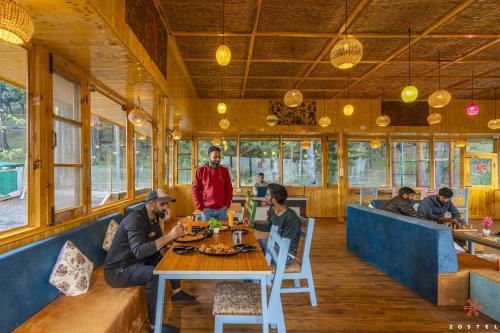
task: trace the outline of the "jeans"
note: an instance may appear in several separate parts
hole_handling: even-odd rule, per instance
[[[220,209],[214,209],[206,208],[204,212],[202,212],[201,216],[203,221],[207,221],[211,218],[215,218],[219,220],[220,221],[227,221],[228,219],[227,214],[227,210],[222,208]]]
[[[142,263],[135,263],[125,267],[122,269],[118,268],[105,270],[105,278],[108,284],[115,288],[123,288],[131,286],[145,285],[145,289],[148,313],[150,324],[154,324],[155,320],[157,298],[158,276],[153,274],[154,268],[161,261],[162,256],[159,252]],[[169,280],[173,289],[178,289],[181,285],[179,280]]]
[[[267,246],[268,240],[266,239],[258,239],[258,242],[262,250],[265,256],[266,253]],[[291,264],[294,259],[291,255],[292,254],[288,254],[286,261],[286,265],[287,265]],[[278,252],[278,248],[277,250],[278,245],[276,244],[275,243],[275,248]],[[272,262],[272,263],[276,264],[273,258],[271,258]]]

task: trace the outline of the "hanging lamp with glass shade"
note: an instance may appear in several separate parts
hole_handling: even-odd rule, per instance
[[[306,150],[310,149],[311,145],[310,141],[309,141],[305,140],[307,141],[302,141],[300,145],[300,147],[302,150]]]
[[[351,68],[355,66],[361,61],[363,54],[363,47],[360,41],[352,37],[348,37],[347,32],[347,0],[345,2],[345,34],[334,46],[331,51],[330,56],[330,60],[333,66],[340,69],[347,69]]]
[[[177,129],[173,131],[171,135],[174,140],[179,140],[181,139],[183,135],[182,132],[181,132]]]
[[[142,126],[146,124],[149,118],[148,114],[146,112],[141,106],[140,98],[139,96],[137,100],[138,102],[130,112],[128,116],[129,121],[135,126]]]
[[[323,116],[320,118],[319,122],[319,126],[323,127],[327,127],[331,124],[331,120],[326,114],[326,89],[324,89],[323,100]]]
[[[224,118],[219,121],[219,124],[220,128],[224,129],[224,130],[230,127],[230,121],[228,119]]]
[[[215,136],[212,141],[213,144],[217,146],[221,145],[222,144],[222,140],[219,136]]]
[[[403,102],[407,103],[411,103],[415,101],[417,99],[418,95],[418,90],[415,86],[411,85],[411,28],[409,28],[408,31],[408,85],[402,90],[401,95]]]
[[[494,92],[494,113],[495,119],[491,119],[487,124],[488,128],[493,129],[493,130],[500,129],[500,119],[497,118],[497,97],[496,90],[497,90],[495,87]]]
[[[228,65],[231,59],[231,52],[228,46],[225,45],[224,40],[225,28],[224,11],[225,5],[224,0],[222,0],[222,45],[221,45],[217,48],[216,55],[216,59],[219,65],[224,66]]]
[[[456,141],[455,142],[455,147],[458,148],[462,148],[466,146],[466,141],[464,139],[460,138]]]
[[[434,125],[440,123],[442,121],[442,117],[441,114],[434,112],[435,113],[431,113],[427,118],[427,120],[430,125]]]
[[[270,114],[266,116],[265,120],[267,124],[267,125],[272,127],[276,125],[277,125],[278,121],[278,117],[277,116],[273,114]]]
[[[376,125],[380,127],[385,127],[389,125],[391,121],[390,117],[386,115],[381,115],[376,118]]]
[[[472,96],[471,97],[471,103],[467,105],[466,110],[467,115],[471,116],[475,116],[479,114],[480,108],[478,104],[474,103],[474,75],[473,66],[472,68],[472,75],[471,88],[471,92]]]
[[[348,71],[347,80],[347,104],[344,106],[343,111],[344,115],[347,116],[351,116],[354,112],[354,107],[351,103],[350,105],[350,89],[349,85],[350,79],[349,73]]]
[[[294,82],[294,48],[292,48],[292,90],[290,90],[285,94],[284,99],[284,104],[288,107],[292,108],[297,107],[302,104],[303,98],[303,96],[301,92],[297,89],[295,89]]]
[[[372,139],[370,142],[370,147],[373,149],[377,149],[381,148],[382,144],[381,139],[380,141],[377,137],[376,139]]]
[[[224,96],[224,70],[222,70],[222,76],[221,89],[221,93],[222,101],[218,103],[217,110],[219,114],[225,114],[227,110],[227,107],[225,103]]]
[[[0,0],[0,39],[10,43],[21,45],[26,44],[30,41],[34,33],[34,24],[28,12],[14,0]]]
[[[440,82],[440,67],[441,69],[440,53],[438,53],[438,90],[434,91],[429,97],[428,100],[429,105],[434,108],[441,108],[447,105],[451,100],[451,95],[447,90],[443,89],[441,89]]]

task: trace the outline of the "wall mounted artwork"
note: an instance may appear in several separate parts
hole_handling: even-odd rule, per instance
[[[381,115],[386,115],[390,117],[391,121],[389,126],[429,126],[427,119],[429,112],[429,106],[427,102],[419,101],[411,103],[404,103],[400,101],[381,101]]]
[[[307,102],[303,102],[300,106],[294,108],[290,108],[285,105],[282,100],[269,100],[269,106],[268,113],[276,115],[278,117],[278,121],[277,125],[305,125],[316,126],[316,101]]]

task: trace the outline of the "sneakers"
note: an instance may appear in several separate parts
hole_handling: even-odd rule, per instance
[[[191,295],[190,295],[182,290],[180,290],[180,291],[172,295],[171,298],[172,302],[185,301],[195,301],[196,299],[197,298]]]

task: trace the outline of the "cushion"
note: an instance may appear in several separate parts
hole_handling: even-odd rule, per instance
[[[115,220],[111,220],[111,221],[107,229],[102,246],[103,250],[108,251],[109,251],[110,248],[113,240],[119,227],[119,225]]]
[[[67,241],[62,248],[50,277],[49,282],[61,292],[68,296],[75,296],[83,294],[89,290],[90,280],[94,265],[71,241]]]
[[[294,259],[291,263],[285,266],[285,273],[300,273],[301,271],[301,264],[299,260],[298,259]],[[274,275],[276,267],[274,264],[270,266],[273,273]]]
[[[261,300],[261,293],[260,284],[230,281],[228,282],[221,282],[216,284],[213,312],[214,315],[259,315],[262,313]]]

